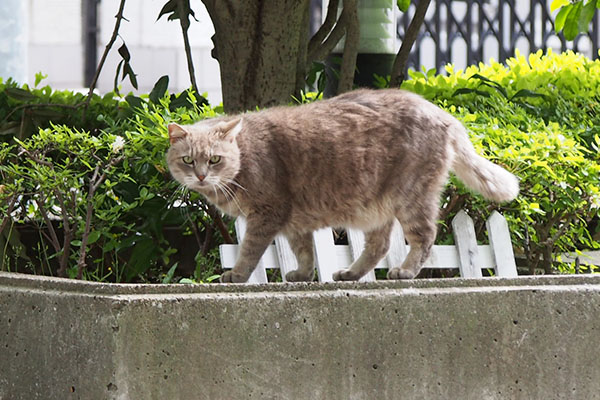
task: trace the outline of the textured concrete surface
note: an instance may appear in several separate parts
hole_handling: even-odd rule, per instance
[[[0,273],[0,399],[328,399],[600,399],[600,276],[581,276],[502,279],[456,279],[369,283],[236,285],[109,285]]]

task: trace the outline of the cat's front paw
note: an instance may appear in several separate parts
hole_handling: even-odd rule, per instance
[[[308,282],[313,281],[314,277],[314,270],[309,273],[308,275],[298,270],[294,270],[289,272],[288,272],[285,277],[287,282]]]
[[[387,275],[387,279],[393,280],[406,279],[412,279],[417,275],[412,271],[408,270],[399,268],[393,268],[388,271]]]
[[[333,280],[336,281],[355,281],[359,279],[360,279],[360,277],[356,272],[351,269],[344,269],[339,271],[338,271],[333,274]]]
[[[220,282],[223,283],[245,283],[248,279],[249,278],[236,273],[232,270],[223,273],[220,278]]]

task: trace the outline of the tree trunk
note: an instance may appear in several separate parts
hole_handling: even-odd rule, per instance
[[[219,61],[224,106],[225,112],[231,113],[288,103],[299,88],[299,76],[304,76],[303,67],[305,63],[308,28],[307,17],[309,0],[203,0],[213,23],[215,30],[213,56]]]

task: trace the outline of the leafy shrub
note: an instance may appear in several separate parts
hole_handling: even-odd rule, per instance
[[[516,201],[499,207],[509,221],[514,246],[525,257],[530,272],[535,273],[538,267],[549,273],[553,271],[553,262],[560,259],[556,253],[598,247],[593,231],[600,202],[599,162],[598,149],[600,145],[597,90],[600,85],[600,63],[570,52],[558,55],[549,51],[532,54],[527,58],[517,53],[516,57],[507,60],[505,65],[494,62],[469,67],[464,71],[454,71],[451,65],[447,67],[448,76],[436,75],[434,71],[411,73],[412,79],[404,83],[403,88],[416,92],[446,108],[465,123],[478,150],[493,161],[505,166],[521,179],[521,193]],[[443,200],[445,208],[442,213],[446,226],[454,212],[463,207],[471,208],[471,213],[479,215],[478,226],[482,227],[491,206],[477,197],[470,196],[458,181],[453,180]],[[572,271],[572,265],[558,264],[559,271]]]
[[[36,87],[31,88],[27,85],[20,86],[10,79],[4,83],[0,77],[0,141],[10,141],[13,136],[22,140],[29,137],[41,129],[50,128],[50,123],[67,125],[79,129],[94,131],[108,127],[102,122],[104,117],[114,120],[126,116],[129,109],[126,103],[119,101],[110,93],[102,97],[95,95],[91,96],[88,107],[83,107],[87,97],[82,93],[67,91],[54,91],[48,86],[37,88],[43,77],[39,73],[36,77]]]
[[[131,99],[118,105],[132,114],[124,120],[110,113],[94,115],[106,129],[91,132],[69,126],[53,124],[26,139],[0,144],[0,244],[3,248],[0,270],[16,270],[114,282],[163,280],[164,272],[171,269],[171,279],[177,264],[182,270],[184,261],[178,253],[188,248],[201,248],[199,253],[194,252],[187,257],[187,274],[201,280],[215,273],[202,264],[215,261],[216,246],[228,232],[220,217],[204,203],[199,195],[185,192],[169,177],[164,156],[168,144],[167,123],[171,121],[190,122],[215,115],[215,111],[197,101],[192,93],[179,96],[158,98],[158,105],[139,97],[138,108],[127,106]],[[173,108],[182,98],[193,100],[185,107]]]

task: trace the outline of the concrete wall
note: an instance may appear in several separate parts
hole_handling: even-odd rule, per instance
[[[108,285],[0,273],[0,399],[294,399],[600,399],[600,276],[586,276],[472,280],[456,279],[397,282],[318,284],[221,285],[186,286]]]

